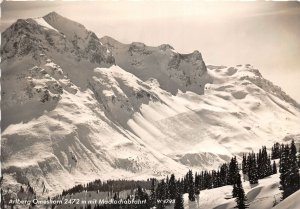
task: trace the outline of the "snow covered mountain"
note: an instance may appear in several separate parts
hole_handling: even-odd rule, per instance
[[[278,87],[262,77],[258,70],[249,65],[239,65],[234,67],[214,66],[206,66],[199,51],[184,55],[177,52],[170,46],[149,47],[142,43],[122,44],[109,37],[98,38],[93,32],[87,30],[82,25],[61,16],[53,12],[41,18],[35,18],[17,21],[2,34],[1,54],[2,58],[2,169],[4,177],[4,186],[17,190],[20,185],[29,182],[40,194],[45,187],[49,194],[58,193],[64,188],[95,179],[122,178],[143,179],[150,176],[163,177],[169,173],[184,174],[190,168],[199,169],[216,167],[227,160],[234,154],[258,149],[263,145],[270,146],[276,141],[288,140],[293,138],[300,143],[300,106]]]
[[[2,34],[3,45],[2,50],[3,61],[13,57],[16,58],[22,58],[28,56],[38,61],[41,59],[42,54],[49,54],[60,57],[62,54],[67,57],[66,52],[73,56],[78,60],[87,60],[92,63],[107,65],[114,64],[114,59],[110,52],[103,46],[97,37],[93,32],[86,30],[84,26],[65,18],[54,12],[52,12],[42,18],[35,18],[24,20],[20,19]]]
[[[160,84],[161,88],[175,95],[177,94],[179,90],[184,92],[191,91],[199,94],[203,94],[205,84],[212,81],[207,72],[206,66],[199,51],[195,51],[190,54],[181,54],[175,51],[173,47],[167,44],[164,44],[157,47],[149,47],[142,43],[136,42],[129,44],[123,44],[110,37],[106,36],[100,39],[103,44],[112,52],[116,60],[116,64],[125,70],[145,81],[151,78],[156,78]]]

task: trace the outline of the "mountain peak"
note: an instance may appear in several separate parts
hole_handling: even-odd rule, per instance
[[[197,60],[202,60],[203,58],[202,59],[202,55],[198,50],[194,50],[196,51],[193,51],[192,56]]]
[[[0,47],[3,54],[2,60],[15,57],[21,57],[29,55],[35,58],[33,60],[39,60],[42,58],[40,54],[46,55],[51,57],[56,56],[57,53],[69,53],[77,60],[86,59],[93,63],[108,65],[114,64],[114,59],[112,55],[106,47],[101,45],[99,38],[92,32],[87,30],[83,25],[60,15],[56,12],[51,12],[43,17],[23,19],[19,19],[2,34],[3,45]]]
[[[51,16],[58,16],[63,17],[61,15],[54,11],[51,12],[44,16],[44,17]]]
[[[74,22],[73,20],[69,19],[54,11],[53,11],[49,13],[48,14],[43,16],[42,18],[46,19],[44,20],[50,19],[55,20],[60,19],[64,19],[69,21]]]
[[[62,16],[56,12],[52,12],[44,16],[43,19],[50,25],[65,35],[70,38],[72,38],[75,36],[85,39],[88,35],[88,31],[83,25],[79,23]]]
[[[114,47],[118,47],[116,46],[124,45],[122,43],[113,38],[109,36],[104,36],[100,38],[101,43],[108,46],[109,48]]]
[[[173,50],[175,49],[170,45],[168,44],[163,44],[159,46],[158,47],[158,48],[164,51],[168,50],[166,49]]]

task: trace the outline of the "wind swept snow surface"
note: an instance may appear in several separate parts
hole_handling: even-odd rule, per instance
[[[149,47],[142,43],[122,44],[108,37],[100,39],[92,32],[87,30],[82,26],[55,13],[51,13],[42,19],[19,20],[3,33],[1,49],[2,55],[2,167],[4,187],[18,190],[20,186],[29,182],[36,190],[39,196],[42,192],[41,185],[45,185],[49,195],[58,193],[75,184],[88,182],[97,178],[104,179],[114,178],[143,179],[150,177],[164,177],[171,173],[182,175],[189,169],[208,169],[218,167],[221,163],[226,162],[234,155],[259,149],[263,144],[269,147],[275,142],[293,138],[299,143],[299,134],[300,114],[299,105],[279,88],[263,78],[255,68],[249,65],[235,67],[213,66],[206,67],[199,51],[185,55],[179,54],[170,46]]]
[[[300,204],[300,191],[298,191],[296,192],[284,200],[274,207],[274,209],[298,209]]]

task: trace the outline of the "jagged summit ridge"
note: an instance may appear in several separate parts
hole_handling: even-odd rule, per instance
[[[89,62],[99,64],[103,66],[108,66],[114,64],[114,58],[108,49],[102,45],[95,33],[89,31],[82,25],[61,16],[54,12],[40,18],[31,18],[24,20],[18,20],[13,25],[3,32],[2,37],[2,41],[3,43],[1,48],[3,61],[11,57],[16,57],[29,56],[38,61],[42,59],[40,54],[44,54],[54,60],[60,54],[68,53],[70,58],[71,57],[77,61],[88,60]]]
[[[123,44],[110,37],[106,36],[101,38],[101,42],[111,50],[115,58],[116,64],[127,71],[135,75],[144,81],[153,78],[157,79],[162,89],[166,90],[175,95],[180,91],[184,92],[191,91],[199,94],[203,94],[205,84],[212,81],[207,72],[206,66],[200,52],[196,50],[192,53],[188,54],[182,54],[175,51],[173,47],[168,44],[163,44],[157,47],[147,46],[146,44],[138,42],[133,42],[130,44]]]

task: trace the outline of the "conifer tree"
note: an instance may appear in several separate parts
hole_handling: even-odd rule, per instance
[[[214,170],[212,170],[210,174],[211,174],[211,176],[212,188],[216,188],[216,184],[217,182],[216,183],[217,178],[216,171]]]
[[[166,199],[170,199],[170,195],[169,184],[169,177],[167,174],[166,183]]]
[[[174,174],[172,174],[169,181],[169,187],[168,185],[170,199],[175,199],[176,197],[177,190],[176,187],[176,182]]]
[[[220,176],[221,186],[223,186],[227,185],[228,171],[228,167],[226,163],[225,163],[221,166],[220,171]]]
[[[257,184],[258,182],[258,171],[255,154],[253,152],[250,156],[249,154],[248,157],[247,162],[249,166],[248,173],[249,180],[250,184]]]
[[[248,169],[247,158],[246,154],[243,154],[242,165],[242,170],[243,174],[247,174],[248,173]]]
[[[164,180],[164,179],[158,184],[157,189],[157,201],[158,201],[157,205],[157,209],[163,209],[165,208],[166,192],[166,184]]]
[[[259,153],[256,154],[256,159],[258,174],[258,178],[264,178],[262,177],[263,175],[262,157],[262,152],[260,148]]]
[[[238,194],[238,190],[237,183],[234,183],[233,185],[232,196],[233,198],[237,197]]]
[[[288,145],[287,145],[282,149],[281,156],[279,165],[280,179],[280,188],[282,191],[282,199],[284,199],[289,196],[292,192],[291,191],[291,186],[290,188],[291,183],[290,172],[290,167],[291,165],[289,157],[290,155],[290,149]]]
[[[178,179],[176,183],[176,186],[177,192],[183,193],[183,180],[181,179],[182,180]]]
[[[219,169],[216,173],[216,178],[214,183],[215,185],[215,187],[221,187],[222,186],[221,183],[220,173]]]
[[[231,160],[230,164],[229,165],[228,179],[227,180],[228,184],[232,184],[236,183],[237,179],[237,176],[239,172],[238,167],[238,166],[236,158],[237,157],[233,157]]]
[[[194,181],[193,174],[191,170],[189,170],[188,175],[188,191],[189,195],[188,196],[190,201],[195,201],[195,186]]]
[[[295,157],[297,154],[297,150],[295,145],[294,138],[291,142],[290,151],[290,155],[291,153],[292,157]]]
[[[153,207],[155,206],[156,202],[156,196],[155,187],[156,179],[152,178],[151,181],[150,197],[150,206]]]
[[[269,155],[267,158],[267,167],[266,165],[267,171],[267,176],[269,176],[273,174],[273,171],[271,162],[271,158]]]
[[[259,178],[261,179],[262,178],[269,176],[271,171],[271,163],[268,163],[271,161],[268,161],[268,156],[267,151],[265,146],[263,146],[261,150],[260,148],[257,158],[257,162]]]
[[[297,159],[297,152],[296,147],[294,141],[295,140],[292,140],[290,148],[290,153],[289,157],[290,161],[290,180],[291,186],[290,184],[291,189],[291,193],[293,193],[299,189],[300,188],[300,184],[299,177],[300,179],[298,166]]]
[[[204,188],[207,189],[211,189],[212,187],[213,182],[212,181],[212,177],[211,173],[210,173],[206,171],[204,173]]]
[[[277,167],[275,161],[273,161],[273,165],[272,168],[273,174],[277,174]]]
[[[242,185],[241,178],[240,174],[238,174],[237,180],[235,184],[234,185],[235,190],[236,194],[236,200],[235,200],[237,204],[238,205],[234,208],[242,209],[244,209],[248,208],[248,204],[246,203],[247,199],[245,195],[245,193]]]
[[[116,193],[115,192],[113,199],[116,201],[120,200],[119,199],[119,195]],[[113,204],[113,209],[119,209],[120,208],[120,204]],[[135,209],[140,209],[140,207],[139,207]],[[95,208],[94,207],[94,209],[95,209]]]
[[[280,144],[278,142],[274,144],[271,150],[271,157],[272,161],[274,159],[279,159],[280,157],[281,152],[280,154],[281,150],[280,152],[281,149]]]
[[[197,174],[197,171],[195,174],[195,190],[200,189],[200,175]]]
[[[300,168],[300,148],[299,146],[298,155],[298,168]]]
[[[178,190],[177,192],[175,202],[174,209],[184,209],[184,203],[182,195]]]
[[[188,192],[189,184],[189,174],[188,172],[183,180],[183,193],[187,193]]]
[[[205,185],[204,176],[205,173],[206,172],[202,171],[200,177],[200,188],[201,190],[205,189]]]

